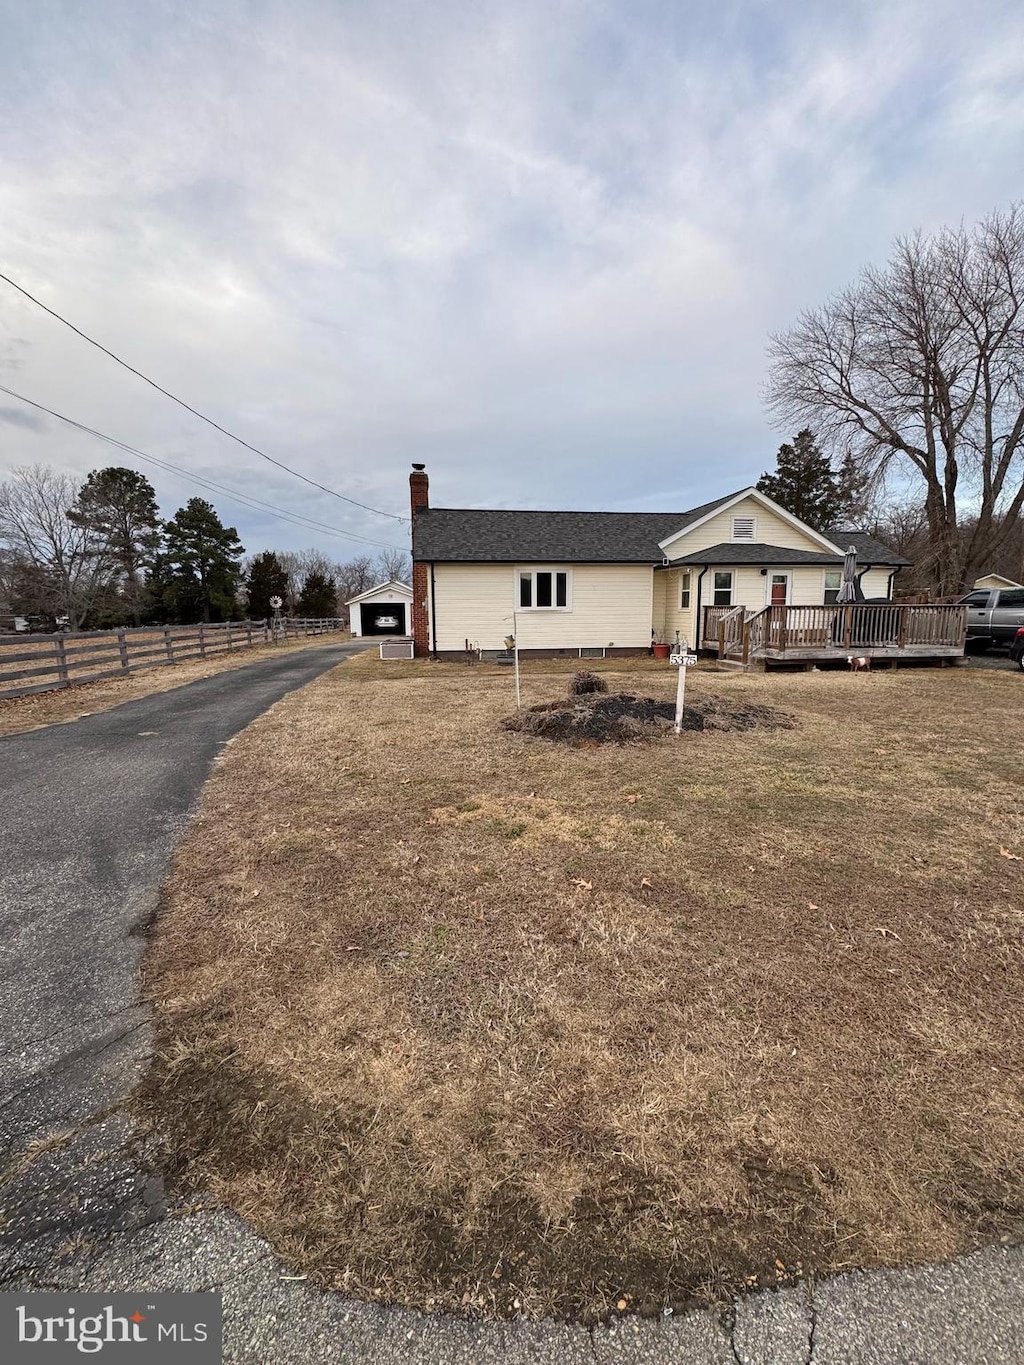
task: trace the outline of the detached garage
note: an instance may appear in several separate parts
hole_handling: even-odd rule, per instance
[[[346,604],[349,610],[351,632],[353,636],[403,636],[411,634],[411,608],[413,597],[412,587],[404,583],[392,581],[377,586],[349,600]]]

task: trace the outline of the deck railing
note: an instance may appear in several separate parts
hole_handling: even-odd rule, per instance
[[[946,653],[963,651],[966,632],[966,610],[963,605],[868,603],[803,606],[774,605],[748,616],[744,612],[739,639],[737,635],[737,617],[731,612],[718,622],[719,656],[751,658],[781,655],[847,653],[860,649],[923,652],[931,648]]]
[[[717,635],[718,653],[720,658],[742,651],[744,639],[744,626],[746,618],[746,609],[742,606],[725,610],[717,609],[724,612],[717,619]]]
[[[746,611],[746,607],[703,605],[703,619],[700,639],[705,647],[713,649],[718,639],[718,624],[725,617],[738,610]]]

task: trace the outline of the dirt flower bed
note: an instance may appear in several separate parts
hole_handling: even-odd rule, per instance
[[[1024,1231],[1021,973],[1024,938],[1024,801],[1019,768],[1020,683],[1014,675],[960,670],[769,676],[690,675],[691,705],[704,714],[762,706],[795,717],[796,727],[693,731],[655,743],[565,747],[502,731],[512,682],[498,667],[386,663],[362,656],[280,702],[229,747],[175,862],[146,962],[146,988],[154,1003],[156,1056],[139,1104],[163,1139],[169,1185],[183,1197],[217,1198],[251,1220],[300,1274],[363,1297],[476,1314],[660,1312],[664,1306],[847,1267],[943,1257]],[[643,694],[670,705],[676,680],[668,668],[597,663],[612,695]],[[523,682],[527,707],[564,693],[571,668],[528,663]]]
[[[664,737],[674,731],[675,702],[624,693],[604,695],[591,693],[537,704],[505,718],[502,722],[503,729],[571,744],[645,742]],[[686,731],[768,729],[793,726],[793,718],[772,708],[749,703],[730,703],[719,697],[709,695],[701,697],[684,708],[681,726]]]

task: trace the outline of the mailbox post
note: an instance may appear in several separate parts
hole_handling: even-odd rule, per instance
[[[674,730],[676,734],[681,734],[685,699],[686,671],[688,666],[694,665],[698,662],[697,655],[690,653],[687,641],[676,643],[669,658],[670,665],[678,666],[678,675]]]

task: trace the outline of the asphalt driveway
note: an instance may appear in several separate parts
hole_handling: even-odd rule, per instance
[[[292,1280],[265,1244],[234,1216],[207,1210],[169,1218],[162,1183],[122,1108],[147,1062],[148,1021],[137,994],[139,960],[173,848],[217,755],[228,739],[281,697],[367,646],[361,641],[275,657],[63,725],[0,741],[0,1288],[219,1289],[225,1294],[228,1361],[473,1365],[494,1361],[537,1365],[600,1361],[645,1365],[665,1363],[914,1362],[999,1365],[1024,1359],[1024,1256],[1017,1247],[995,1247],[952,1266],[849,1276],[752,1298],[729,1310],[587,1329],[569,1324],[476,1324],[348,1301]]]

